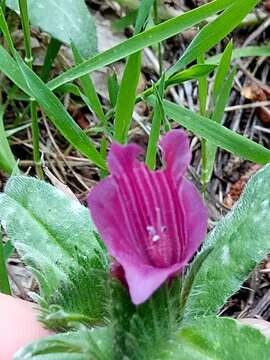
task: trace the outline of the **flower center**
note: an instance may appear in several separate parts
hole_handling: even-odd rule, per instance
[[[150,240],[147,247],[147,251],[150,258],[153,263],[153,265],[163,267],[169,265],[169,260],[166,256],[168,252],[166,248],[169,244],[168,245],[167,227],[163,224],[161,212],[160,208],[155,208],[156,214],[156,220],[154,225],[152,224],[147,226],[146,229],[149,235],[148,239]]]

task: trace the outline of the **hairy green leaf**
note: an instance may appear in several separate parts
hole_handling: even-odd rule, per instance
[[[112,344],[110,328],[97,328],[94,330],[86,330],[88,329],[63,334],[59,334],[45,338],[41,340],[33,342],[15,354],[14,360],[88,360],[92,359],[99,360],[108,360],[112,358],[111,351]]]
[[[76,46],[85,57],[91,57],[96,51],[96,28],[93,20],[84,0],[69,1],[65,0],[28,0],[29,13],[30,21],[32,25],[40,27],[54,38],[68,44],[74,43]],[[18,0],[7,0],[6,5],[12,9],[19,13],[19,9]]]
[[[254,359],[267,360],[270,358],[270,343],[258,330],[238,323],[234,319],[225,318],[208,317],[201,318],[191,323],[187,323],[177,334],[176,338],[170,342],[167,349],[163,353],[159,354],[159,359],[164,360],[256,360]]]
[[[15,176],[10,179],[5,188],[4,193],[0,194],[0,221],[13,244],[26,263],[34,272],[39,282],[41,290],[41,295],[44,300],[45,322],[51,319],[45,318],[51,313],[55,313],[55,309],[49,309],[51,305],[59,306],[65,311],[85,316],[89,323],[96,323],[102,320],[104,314],[105,290],[104,285],[106,277],[107,261],[102,248],[97,240],[95,230],[87,209],[75,200],[67,196],[63,192],[44,182],[36,179],[22,176]],[[70,320],[62,318],[61,326]],[[59,321],[53,321],[59,326]]]
[[[230,296],[238,290],[256,265],[270,250],[269,234],[270,218],[270,164],[255,174],[249,182],[240,200],[229,213],[215,228],[208,237],[202,249],[210,247],[214,248],[203,264],[196,278],[189,298],[187,303],[186,314],[187,318],[214,314],[218,312]]]

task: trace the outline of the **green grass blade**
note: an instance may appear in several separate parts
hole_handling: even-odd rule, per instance
[[[136,19],[135,28],[135,35],[139,33],[144,29],[148,18],[151,11],[151,7],[152,7],[155,0],[142,0],[140,5],[139,7],[138,14]]]
[[[4,108],[1,104],[0,109],[0,168],[7,173],[10,174],[12,173],[14,169],[17,169],[17,164],[11,150],[6,134],[4,127],[3,121],[4,109]]]
[[[212,117],[213,120],[221,124],[225,109],[225,108],[228,102],[232,87],[235,75],[236,75],[236,68],[234,68],[231,72],[227,79],[224,79],[223,82],[224,84],[220,90],[219,96],[216,100],[216,102]]]
[[[9,283],[8,275],[6,266],[6,262],[4,254],[4,249],[2,232],[0,230],[0,292],[6,294],[10,295],[11,293],[11,291]]]
[[[49,74],[52,67],[53,63],[55,59],[56,58],[61,46],[61,42],[58,40],[53,38],[52,37],[48,46],[42,69],[41,76],[40,76],[42,80],[46,83],[47,82],[49,78]]]
[[[266,57],[270,56],[270,45],[265,45],[267,46],[249,46],[241,48],[234,49],[232,52],[232,59],[235,60],[244,57],[254,57],[259,56]],[[206,61],[207,64],[218,64],[222,55],[223,54],[219,54],[208,58]]]
[[[202,116],[206,116],[207,110],[208,88],[208,81],[207,76],[204,76],[198,79],[198,96],[200,113]],[[207,165],[206,150],[206,141],[205,139],[201,139],[201,174],[202,192],[205,193],[206,189],[206,169]],[[204,60],[204,55],[202,55],[197,58],[198,66],[203,66],[204,64],[205,58]]]
[[[90,160],[100,167],[102,168],[106,168],[106,163],[102,157],[96,149],[94,145],[88,137],[76,123],[65,109],[63,105],[60,101],[35,73],[24,63],[14,47],[2,9],[0,7],[0,26],[5,38],[16,61],[18,70],[20,73],[20,78],[24,78],[24,82],[23,86],[27,88],[27,93],[41,105],[45,112],[56,127],[69,142],[84,155]]]
[[[69,142],[84,155],[90,160],[102,168],[107,168],[104,160],[96,149],[94,145],[83,131],[75,122],[65,109],[60,101],[48,88],[42,81],[32,70],[28,68],[17,54],[16,59],[20,69],[24,77],[28,87],[28,93],[41,105],[45,112],[56,127]]]
[[[201,55],[207,51],[230,33],[233,29],[237,27],[244,17],[255,7],[259,0],[246,0],[244,1],[236,1],[219,16],[215,20],[211,22],[207,25],[202,28],[192,41],[179,60],[167,73],[172,74],[182,69]]]
[[[120,143],[125,143],[127,139],[129,129],[131,122],[136,99],[136,92],[139,79],[140,75],[141,63],[141,52],[139,51],[128,58],[125,68],[123,76],[118,94],[115,112],[114,131],[114,139]]]
[[[30,95],[29,90],[26,83],[24,78],[20,71],[20,70],[16,62],[8,52],[0,45],[0,70],[15,84],[23,91],[27,94]]]
[[[153,115],[151,130],[148,143],[146,155],[146,165],[150,168],[148,169],[154,170],[156,165],[156,155],[157,155],[159,135],[160,135],[161,124],[165,122],[165,114],[163,106],[164,84],[165,79],[163,75],[159,88],[155,88],[155,92],[156,98]]]
[[[178,85],[186,81],[197,79],[198,80],[202,77],[203,77],[211,73],[216,67],[216,65],[212,64],[210,64],[211,66],[208,64],[196,64],[187,69],[181,71],[172,76],[168,79],[165,82],[165,88],[170,87],[168,86]],[[145,98],[150,95],[154,92],[154,86],[151,86],[137,96],[137,101],[142,100],[140,99]]]
[[[107,79],[108,84],[108,88],[109,96],[110,101],[113,108],[116,106],[119,89],[119,86],[117,76],[115,72],[114,72],[108,76],[108,81]]]
[[[229,71],[231,63],[231,58],[232,56],[233,44],[231,40],[226,47],[221,58],[216,74],[214,82],[212,94],[213,96],[213,102],[215,105],[216,101],[216,100],[219,95],[224,83],[226,77]]]
[[[200,76],[198,79],[198,89],[199,103],[200,111],[201,115],[205,116],[206,114],[207,103],[208,91],[208,82],[206,74],[204,76]],[[208,65],[204,65],[204,56],[200,56],[197,61],[198,61],[198,65],[196,66],[204,67]]]
[[[74,80],[93,71],[113,63],[156,43],[163,41],[199,23],[235,2],[235,0],[215,0],[210,3],[180,15],[167,21],[155,26],[150,29],[131,38],[121,43],[73,68],[64,73],[48,83],[48,86],[53,90],[61,85]]]
[[[94,111],[100,120],[103,126],[107,127],[107,120],[104,113],[101,103],[95,88],[91,78],[89,75],[85,75],[80,78],[81,83],[84,93],[88,100],[88,102],[92,111]],[[73,43],[72,45],[72,49],[74,58],[77,65],[83,62],[84,60],[79,51]]]
[[[199,79],[208,75],[216,68],[216,66],[211,64],[196,64],[198,65],[194,65],[187,69],[183,70],[169,78],[166,82],[166,87],[172,85],[174,85],[179,84],[185,81],[196,79],[200,80]]]
[[[227,79],[223,79],[224,84],[220,90],[218,98],[216,100],[214,111],[212,116],[212,120],[221,124],[224,113],[225,108],[229,98],[232,86],[236,72],[236,68],[235,67]],[[217,148],[211,143],[207,141],[206,144],[206,167],[205,171],[206,177],[206,182],[210,181],[213,171],[216,154]]]
[[[136,18],[137,18],[138,10],[136,10],[129,12],[127,15],[119,19],[113,21],[112,27],[115,32],[119,32],[124,31],[125,28],[131,25],[135,24]]]
[[[204,138],[214,144],[234,154],[242,157],[245,159],[253,161],[257,163],[264,164],[270,162],[270,151],[264,147],[245,137],[240,135],[225,127],[217,123],[212,120],[194,113],[192,111],[168,101],[164,101],[164,108],[167,115],[180,124],[195,134]],[[150,99],[151,103],[155,103],[153,99]]]

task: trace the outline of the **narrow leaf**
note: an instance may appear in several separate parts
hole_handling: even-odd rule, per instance
[[[139,51],[144,48],[167,39],[197,24],[235,2],[235,0],[215,0],[203,6],[185,13],[166,21],[123,42],[73,68],[64,73],[48,83],[48,86],[53,90],[59,86],[72,81],[86,74],[113,63]]]
[[[221,89],[220,88],[219,94],[215,100],[215,106],[214,111],[212,115],[212,120],[216,122],[221,123],[224,115],[225,108],[228,102],[231,90],[236,72],[236,68],[234,68],[228,78],[223,80],[224,83]],[[205,172],[206,182],[209,182],[211,178],[214,166],[215,159],[217,150],[217,147],[210,142],[206,142],[206,156],[207,160]]]
[[[250,46],[234,49],[232,52],[232,58],[233,60],[238,59],[244,57],[254,57],[259,56],[266,57],[270,56],[270,48],[269,44],[264,46]],[[218,54],[208,58],[206,61],[207,64],[218,64],[222,56],[222,54]]]
[[[240,135],[221,125],[207,118],[194,113],[190,110],[168,101],[164,101],[164,108],[167,115],[180,124],[195,134],[204,138],[213,144],[242,157],[245,159],[253,161],[262,164],[270,163],[270,150],[252,141],[245,137]],[[150,103],[155,103],[152,99]]]
[[[88,100],[88,102],[92,111],[94,111],[100,120],[103,126],[107,127],[107,121],[100,101],[94,85],[90,76],[89,75],[85,75],[80,78],[81,83],[84,93]],[[72,49],[74,58],[77,65],[83,62],[84,60],[79,51],[76,47],[75,44],[72,44]]]
[[[192,41],[181,57],[173,67],[169,70],[168,74],[172,74],[182,69],[194,60],[203,53],[204,53],[211,48],[230,33],[234,28],[238,26],[247,14],[255,7],[259,0],[245,0],[244,2],[236,1],[220,15],[214,20],[207,25],[202,28]]]
[[[156,165],[156,156],[158,148],[158,143],[160,132],[161,124],[165,122],[165,114],[163,104],[165,78],[163,74],[159,88],[154,87],[156,98],[156,102],[153,110],[153,114],[151,130],[148,143],[146,155],[146,163],[148,167],[152,170],[154,170]]]
[[[217,96],[219,95],[223,86],[225,79],[226,78],[230,68],[233,46],[233,44],[231,40],[226,47],[223,53],[219,64],[217,70],[215,77],[212,94],[213,94],[213,100],[214,104],[215,104]]]
[[[14,169],[17,169],[17,164],[11,150],[5,131],[3,122],[4,108],[1,104],[0,107],[0,168],[4,171],[10,174],[12,173]]]
[[[115,112],[114,131],[114,139],[120,143],[125,143],[127,140],[128,132],[131,122],[136,99],[136,92],[139,79],[140,75],[141,65],[141,52],[139,51],[128,58],[125,68],[118,95]]]
[[[24,64],[24,63],[17,54],[16,59],[22,74],[28,87],[28,92],[42,107],[50,119],[56,127],[65,137],[71,144],[90,160],[102,168],[107,168],[104,160],[98,152],[91,141],[83,131],[75,122],[66,110],[60,101],[48,88],[36,74]]]

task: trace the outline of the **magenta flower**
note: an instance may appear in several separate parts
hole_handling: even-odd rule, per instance
[[[191,158],[188,138],[184,131],[178,130],[173,130],[163,137],[161,144],[164,154],[165,169],[151,172],[137,157],[143,152],[140,147],[134,144],[124,146],[113,143],[108,158],[108,163],[111,175],[96,186],[89,194],[88,203],[93,220],[112,257],[121,265],[123,271],[120,278],[125,278],[133,304],[140,304],[147,300],[162,283],[183,269],[205,237],[207,228],[207,211],[195,187],[183,177]]]

